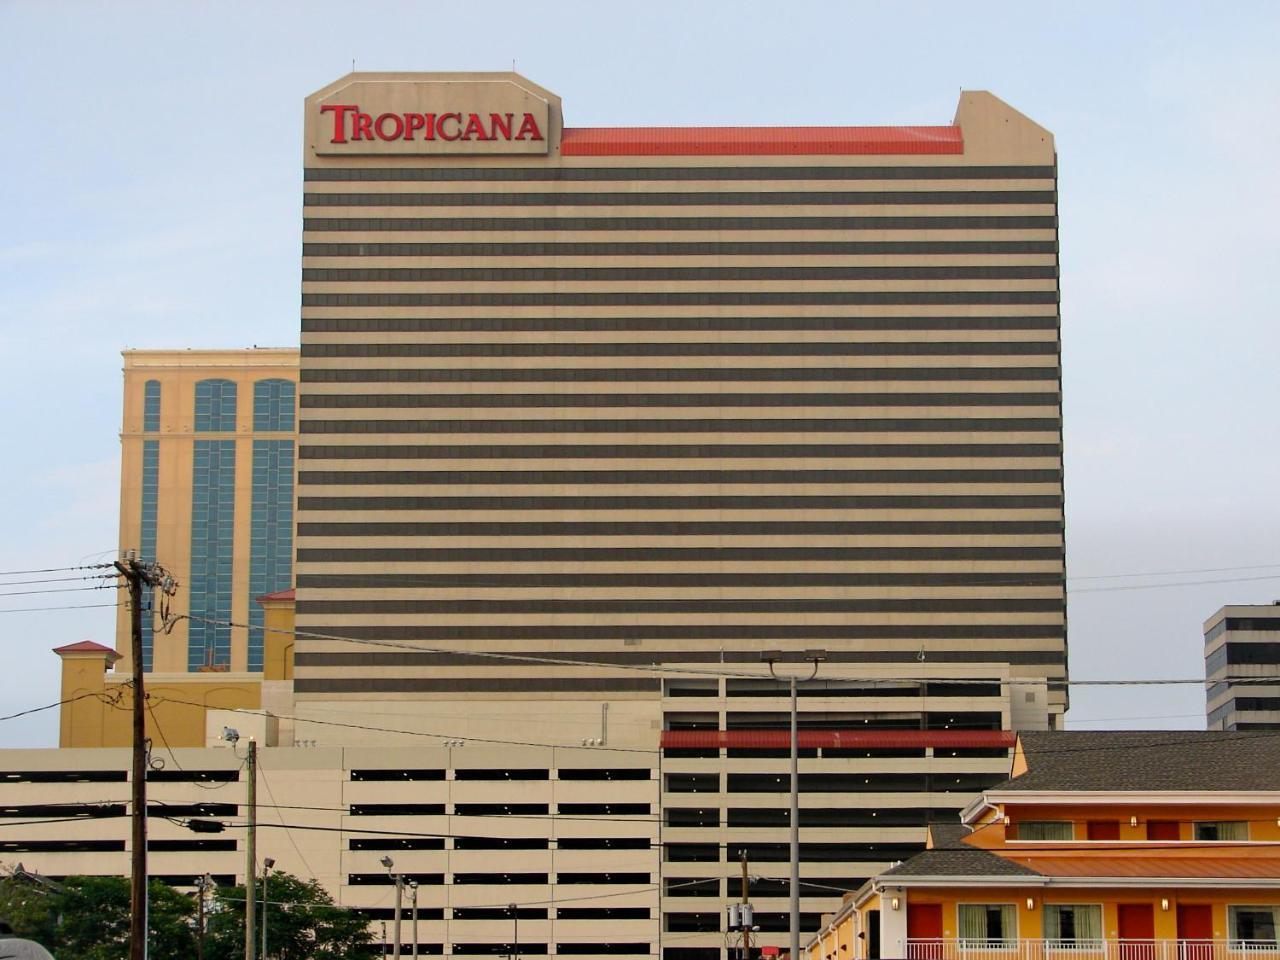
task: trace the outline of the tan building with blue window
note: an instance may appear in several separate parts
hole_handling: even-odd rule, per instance
[[[233,676],[262,671],[261,607],[253,598],[292,586],[296,420],[297,349],[255,349],[241,350],[133,350],[124,352],[120,542],[122,549],[135,549],[143,560],[158,560],[180,580],[184,612],[192,615],[157,644],[151,617],[144,617],[144,665],[155,674],[219,673]],[[129,614],[122,605],[117,616],[117,650],[126,657],[118,669],[127,671]]]

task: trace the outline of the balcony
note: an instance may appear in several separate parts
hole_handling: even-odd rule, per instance
[[[1000,940],[926,939],[905,941],[905,952],[900,960],[1280,960],[1280,947],[1275,940],[1191,940],[1169,939],[1143,940],[1038,940],[1034,939]]]

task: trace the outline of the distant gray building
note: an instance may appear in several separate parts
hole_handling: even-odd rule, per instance
[[[1205,661],[1207,688],[1207,725],[1209,730],[1233,731],[1238,730],[1280,729],[1280,601],[1267,605],[1234,605],[1221,607],[1204,623]],[[1262,678],[1257,682],[1230,682],[1228,678]]]

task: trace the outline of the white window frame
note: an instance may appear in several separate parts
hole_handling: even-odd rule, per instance
[[[1280,948],[1280,908],[1275,905],[1262,903],[1263,904],[1228,904],[1227,909],[1229,949],[1244,952],[1256,951],[1274,953]],[[1238,910],[1257,911],[1270,911],[1272,915],[1273,929],[1273,937],[1269,940],[1244,940],[1237,936],[1237,914]]]

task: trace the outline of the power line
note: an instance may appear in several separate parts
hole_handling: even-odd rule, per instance
[[[52,606],[31,608],[0,608],[0,613],[12,613],[43,612],[82,609],[114,607],[121,607],[126,605],[118,602],[113,603],[67,605]]]
[[[52,588],[33,590],[0,592],[0,596],[14,596],[76,592],[110,589],[118,589],[123,585],[115,583],[104,583],[95,586]]]
[[[108,562],[95,564],[21,570],[0,571],[0,577],[71,571],[109,569],[114,567],[114,563]]]
[[[115,575],[109,574],[93,574],[68,577],[61,577],[20,580],[0,583],[0,587],[6,587],[32,585],[37,584],[58,583],[88,581],[95,580],[114,579]]]

